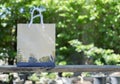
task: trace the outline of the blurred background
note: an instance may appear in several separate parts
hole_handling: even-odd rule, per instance
[[[55,23],[56,25],[56,59],[55,61],[56,65],[81,64],[85,64],[106,65],[119,65],[120,63],[120,1],[118,0],[0,0],[0,57],[1,61],[0,65],[8,64],[9,65],[14,65],[16,61],[17,52],[16,48],[17,42],[16,36],[17,38],[17,24],[21,23],[28,24],[29,24],[31,16],[30,15],[30,11],[34,6],[38,7],[42,6],[46,8],[46,11],[42,13],[44,17],[44,23]],[[34,19],[34,23],[40,23],[39,18]],[[37,10],[35,13],[38,14]]]
[[[44,19],[44,23],[55,23],[56,25],[56,64],[60,65],[71,64],[95,64],[99,65],[114,64],[119,64],[120,60],[120,23],[119,25],[120,19],[120,1],[118,0],[54,0],[34,0],[36,1],[30,0],[1,0],[0,3],[0,59],[4,60],[7,59],[8,64],[13,65],[15,61],[16,53],[16,47],[17,41],[16,43],[17,31],[17,24],[22,23],[28,24],[30,21],[31,16],[30,15],[30,11],[34,6],[38,7],[42,6],[46,8],[46,12],[43,12]],[[35,18],[34,23],[39,23],[39,18]],[[36,10],[36,14],[38,13]]]

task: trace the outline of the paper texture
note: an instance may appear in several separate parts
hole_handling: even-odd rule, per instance
[[[28,28],[28,24],[18,24],[17,35],[17,58],[18,62],[39,62],[43,61],[41,62],[52,60],[55,58],[55,24],[43,24],[45,25],[37,24],[31,24],[30,28],[29,26]]]

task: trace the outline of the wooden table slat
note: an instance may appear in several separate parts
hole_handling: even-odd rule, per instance
[[[0,66],[0,72],[113,72],[120,71],[120,66],[112,65],[96,66],[98,65],[71,65],[57,66],[53,68],[47,67],[22,67],[10,66],[4,65],[6,66]]]

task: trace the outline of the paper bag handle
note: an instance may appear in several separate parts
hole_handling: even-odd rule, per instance
[[[47,10],[43,7],[33,7],[33,10],[31,12],[31,19],[29,24],[29,28],[33,22],[33,19],[37,17],[40,17],[40,22],[42,25],[42,27],[44,27],[43,24],[43,17],[42,12],[46,11]],[[36,15],[33,15],[36,10],[37,11],[40,13]]]

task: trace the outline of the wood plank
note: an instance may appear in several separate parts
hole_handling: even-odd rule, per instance
[[[95,65],[67,65],[63,66],[57,66],[53,68],[48,67],[44,68],[46,67],[23,67],[9,66],[0,66],[0,72],[115,72],[120,71],[120,66],[110,65],[99,66]]]

